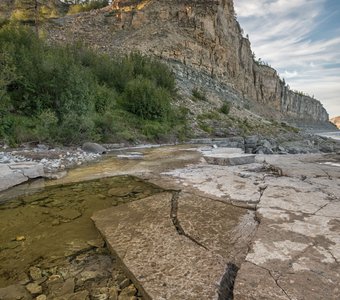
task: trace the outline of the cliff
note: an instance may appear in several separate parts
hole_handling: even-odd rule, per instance
[[[180,63],[186,68],[209,76],[232,92],[243,103],[250,103],[255,112],[268,117],[286,120],[296,123],[328,123],[329,117],[321,103],[315,99],[301,94],[294,93],[279,77],[277,73],[273,68],[259,64],[254,61],[249,40],[242,36],[242,30],[236,19],[232,0],[143,0],[123,1],[115,0],[111,6],[104,9],[72,17],[65,17],[46,27],[50,38],[57,41],[74,40],[81,40],[98,49],[105,52],[124,52],[138,50],[149,55],[154,55],[170,62]]]
[[[336,116],[338,117],[335,117],[329,120],[333,123],[333,125],[334,123],[336,127],[340,129],[340,116]]]

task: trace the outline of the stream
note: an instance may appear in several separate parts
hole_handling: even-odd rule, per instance
[[[196,161],[200,158],[196,151],[186,150],[180,146],[161,149],[141,149],[143,159],[134,160],[126,159],[117,159],[117,153],[112,154],[98,162],[68,171],[67,177],[57,180],[38,180],[15,187],[0,194],[0,299],[31,299],[39,295],[47,295],[47,299],[57,299],[66,293],[74,295],[80,299],[84,299],[89,296],[93,299],[109,299],[124,289],[130,288],[130,283],[115,260],[109,253],[104,242],[90,218],[95,211],[141,199],[162,192],[160,187],[129,174],[157,173],[164,170]],[[117,289],[112,291],[112,287],[116,285]]]

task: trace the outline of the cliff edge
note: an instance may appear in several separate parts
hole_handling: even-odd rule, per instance
[[[340,116],[336,116],[338,117],[331,118],[330,120],[336,127],[340,129]]]
[[[135,0],[131,1],[117,0],[110,6],[100,10],[74,16],[67,16],[50,23],[46,27],[50,39],[55,41],[80,40],[104,52],[111,53],[120,52],[124,53],[135,50],[158,57],[172,63],[181,64],[181,76],[189,70],[204,74],[231,91],[241,103],[250,103],[252,111],[266,117],[290,122],[296,124],[318,124],[329,125],[329,115],[321,103],[317,100],[308,96],[292,91],[280,78],[276,70],[268,66],[260,64],[254,60],[249,40],[242,35],[242,30],[237,20],[232,0]]]

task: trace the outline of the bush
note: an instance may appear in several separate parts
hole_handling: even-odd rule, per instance
[[[0,29],[0,138],[16,143],[31,139],[53,143],[77,144],[90,139],[105,141],[125,140],[134,141],[141,137],[152,140],[159,139],[172,134],[183,136],[186,131],[186,117],[171,106],[171,100],[176,94],[175,79],[173,74],[166,65],[137,53],[121,57],[110,57],[106,55],[99,55],[79,44],[64,46],[50,45],[39,39],[33,31],[28,28],[20,26],[6,25]]]
[[[170,102],[171,98],[168,91],[161,87],[157,87],[153,82],[148,79],[142,77],[138,77],[127,84],[126,90],[123,95],[122,106],[128,111],[140,117],[145,120],[162,120],[166,119],[170,110]]]
[[[200,89],[196,87],[197,88],[192,89],[192,95],[194,99],[194,100],[207,101],[206,92],[201,89]]]
[[[225,102],[220,108],[220,112],[226,115],[228,115],[230,111],[231,107],[230,103],[229,102]]]
[[[108,5],[110,1],[106,0],[89,0],[84,3],[71,5],[69,9],[68,14],[74,14],[82,12],[90,11],[96,9],[102,8]]]

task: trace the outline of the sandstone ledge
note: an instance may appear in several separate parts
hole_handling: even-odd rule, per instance
[[[245,254],[247,246],[256,225],[252,212],[223,203],[197,196],[175,192],[165,192],[139,201],[95,213],[92,218],[112,251],[121,261],[134,282],[146,299],[219,299],[219,294],[224,297],[231,294],[230,286],[227,282],[233,282],[233,278],[227,278],[234,276],[237,271],[235,264],[239,264]]]

